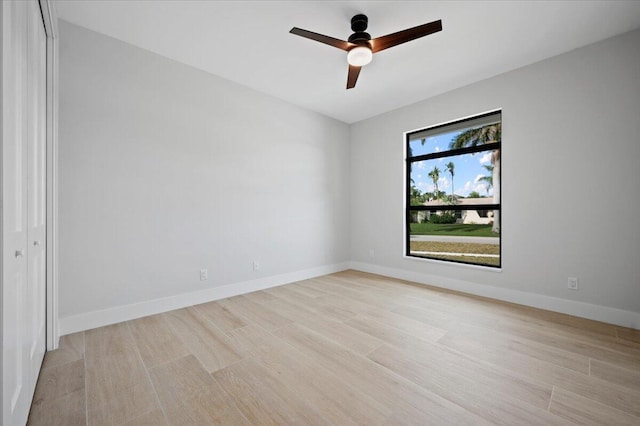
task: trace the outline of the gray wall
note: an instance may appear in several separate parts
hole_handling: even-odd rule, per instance
[[[127,44],[61,21],[60,26],[60,83],[59,190],[60,202],[59,247],[60,317],[66,317],[263,277],[348,261],[349,253],[348,126]],[[199,281],[199,269],[209,268],[209,281]],[[261,262],[261,270],[252,272],[252,260]]]
[[[517,290],[533,295],[544,295],[640,313],[640,30],[531,65],[353,125],[351,129],[351,259],[370,269],[386,272],[408,271],[415,277],[425,276],[432,284],[456,283],[458,287],[472,291],[479,285],[496,289],[483,291],[500,297],[502,290]],[[403,132],[491,110],[503,108],[502,191],[502,272],[428,261],[403,259]],[[567,290],[567,276],[579,276],[580,291]],[[375,258],[369,256],[369,249],[375,249]]]

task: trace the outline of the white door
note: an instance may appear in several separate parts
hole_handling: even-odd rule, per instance
[[[44,218],[45,190],[45,89],[46,41],[39,6],[36,0],[2,2],[2,128],[2,344],[2,425],[25,425],[45,348],[45,234]]]
[[[27,220],[27,293],[24,307],[26,316],[25,331],[27,350],[27,371],[30,376],[30,382],[35,386],[45,350],[46,340],[46,216],[46,36],[41,15],[39,3],[35,0],[28,1],[29,8],[28,15],[27,78]]]

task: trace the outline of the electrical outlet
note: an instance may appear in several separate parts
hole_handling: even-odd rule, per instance
[[[203,281],[208,279],[208,270],[206,269],[201,269],[200,272],[200,280]]]
[[[578,278],[576,277],[569,277],[568,280],[567,285],[569,289],[573,290],[577,290],[579,289],[578,282]]]
[[[258,261],[253,261],[252,265],[253,269],[253,271],[257,271],[260,270],[261,265],[260,264]]]

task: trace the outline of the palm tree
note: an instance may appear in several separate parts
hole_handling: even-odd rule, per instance
[[[439,195],[438,184],[438,180],[440,176],[440,171],[437,166],[434,166],[433,170],[428,173],[428,176],[432,178],[434,185],[434,190],[435,198],[437,199]]]
[[[458,149],[466,147],[471,147],[499,142],[501,141],[501,123],[496,123],[477,128],[468,129],[454,138],[450,144],[450,149]],[[500,204],[500,150],[495,149],[492,153],[491,160],[491,165],[493,166],[491,183],[494,189],[493,200],[495,204]],[[499,210],[495,210],[492,231],[496,233],[500,233],[500,221]]]
[[[483,166],[486,170],[490,172],[490,175],[480,177],[478,180],[486,183],[486,186],[487,196],[489,192],[493,185],[493,177],[494,165],[483,165]]]
[[[454,174],[455,166],[453,162],[450,162],[446,164],[446,168],[451,175],[452,180],[451,184],[452,184],[451,200],[452,204],[455,200],[454,189],[454,184],[453,180],[454,178]]]

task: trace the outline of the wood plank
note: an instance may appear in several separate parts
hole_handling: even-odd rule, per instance
[[[545,326],[550,324],[554,326],[560,326],[575,333],[591,335],[600,335],[616,337],[616,326],[597,321],[577,317],[547,310],[539,309],[517,304],[483,297],[456,292],[448,292],[443,294],[444,298],[452,301],[451,306],[466,313],[470,311],[478,313],[481,312],[501,315],[511,317]],[[446,301],[438,303],[441,305],[447,305]]]
[[[370,305],[385,309],[395,306],[392,302],[376,294],[363,291],[359,289],[343,285],[340,284],[337,280],[322,277],[306,282],[302,282],[298,285],[313,289],[320,289],[332,295]],[[354,314],[358,312],[351,312]]]
[[[241,379],[251,387],[252,392],[256,392],[268,401],[274,398],[273,405],[263,408],[269,412],[268,418],[287,417],[299,417],[305,420],[300,424],[327,424],[331,423],[320,412],[319,408],[314,406],[280,374],[267,366],[256,360],[282,351],[286,344],[276,337],[257,326],[252,325],[230,331],[233,341],[242,346],[251,357],[212,374],[221,384],[232,380],[228,375]],[[243,413],[247,411],[254,412],[261,409],[244,401],[240,401],[236,403]],[[297,353],[298,363],[303,355]],[[246,415],[247,419],[252,419],[254,415]]]
[[[640,422],[640,417],[636,417],[615,409],[607,405],[597,402],[560,388],[554,388],[549,411],[570,421],[576,424],[598,426],[604,425],[637,426]]]
[[[42,369],[44,369],[66,363],[84,359],[84,331],[63,336],[60,338],[59,347],[57,350],[46,352],[43,362]]]
[[[243,298],[247,299],[256,303],[267,303],[273,300],[274,300],[274,296],[269,293],[270,292],[264,291],[254,291],[256,292],[247,293],[243,295]]]
[[[402,303],[405,305],[439,312],[446,315],[453,316],[463,323],[487,326],[494,326],[510,332],[517,332],[521,329],[527,331],[535,330],[542,332],[552,329],[554,335],[560,335],[573,340],[614,350],[621,349],[624,353],[629,349],[636,349],[640,348],[615,337],[615,326],[599,322],[496,300],[463,294],[447,294],[440,300],[426,300],[413,297]],[[456,302],[451,303],[445,301],[455,297]]]
[[[246,326],[250,323],[245,319],[238,315],[233,313],[227,308],[216,301],[193,306],[204,318],[205,318],[213,323],[217,327],[223,331],[227,331]]]
[[[424,323],[400,316],[391,314],[381,314],[371,310],[371,313],[360,314],[354,318],[344,323],[373,336],[377,336],[377,338],[386,342],[397,346],[410,348],[412,343],[417,339],[430,342],[435,342],[445,335],[446,331],[442,329],[428,325]]]
[[[632,390],[640,392],[640,370],[632,370],[596,360],[592,359],[590,362],[590,375],[597,378],[626,387]]]
[[[218,303],[234,314],[247,319],[250,323],[255,324],[269,331],[272,331],[292,321],[286,318],[258,303],[254,302],[243,296],[235,296],[237,297],[219,300]]]
[[[503,346],[491,344],[491,339],[483,340],[484,334],[476,336],[459,335],[454,333],[449,333],[438,341],[439,344],[482,362],[488,363],[517,375],[523,376],[552,385],[561,377],[574,378],[578,376],[588,377],[588,359],[585,370],[581,372],[511,350],[508,346]]]
[[[171,329],[165,318],[161,315],[153,315],[147,317],[141,318],[128,322],[143,361],[146,367],[149,368],[184,356],[190,353],[187,348]]]
[[[402,306],[392,309],[393,312],[449,330],[454,330],[461,327],[475,326],[482,327],[558,349],[588,358],[593,358],[612,363],[622,365],[630,369],[640,369],[640,352],[615,338],[603,335],[596,337],[587,334],[579,335],[568,330],[560,324],[556,327],[544,326],[515,319],[509,320],[487,313],[481,316],[467,317],[457,317],[455,313],[447,313],[441,310],[426,309],[410,306]]]
[[[32,405],[27,424],[29,426],[84,426],[87,424],[86,411],[86,400],[85,389],[83,388],[58,398],[47,398],[40,403]]]
[[[233,400],[244,416],[252,424],[274,425],[289,424],[310,424],[309,419],[302,418],[300,414],[305,412],[305,410],[296,411],[288,402],[284,400],[262,383],[255,375],[251,375],[241,362],[233,366],[216,371],[213,375],[220,385]]]
[[[558,377],[554,383],[555,387],[564,389],[587,398],[636,416],[640,416],[640,391],[632,390],[629,388],[621,386],[611,382],[594,377],[586,377],[579,375],[572,377]]]
[[[212,372],[238,361],[242,358],[230,342],[228,337],[211,323],[198,314],[198,311],[194,308],[185,308],[162,314],[173,331],[182,341],[192,354],[196,356],[208,372]]]
[[[349,319],[355,316],[358,313],[353,309],[353,305],[340,306],[337,304],[323,302],[322,298],[308,298],[302,301],[295,295],[282,292],[277,296],[282,300],[288,301],[290,304],[301,305],[307,310],[313,312],[315,315],[328,320],[341,321]]]
[[[164,411],[170,424],[223,425],[250,425],[248,421],[240,412],[224,390],[208,373],[193,355],[188,356],[160,365],[149,370],[150,375]]]
[[[424,360],[420,359],[421,353],[411,356],[405,351],[386,345],[369,354],[369,358],[392,371],[456,404],[494,424],[506,425],[525,424],[563,424],[567,423],[560,418],[550,414],[541,405],[538,397],[533,399],[534,406],[527,402],[530,398],[527,393],[515,388],[509,381],[490,380],[485,376],[475,374],[466,370],[462,372],[457,371],[455,363],[451,363],[445,358],[435,363],[432,357]],[[511,390],[516,391],[515,395],[511,395]]]
[[[257,356],[265,351],[274,350],[278,350],[284,343],[267,331],[256,325],[250,325],[248,326],[232,330],[227,333],[231,342],[244,359],[251,356]]]
[[[640,344],[640,330],[622,327],[618,327],[617,330],[617,334],[619,338],[625,340]]]
[[[168,424],[161,410],[153,410],[130,420],[125,423],[124,426],[153,426],[166,425]]]
[[[357,354],[364,355],[381,346],[385,342],[380,338],[353,327],[350,324],[331,321],[314,320],[316,321],[305,321],[299,323],[309,329],[339,344]]]
[[[378,424],[390,414],[389,410],[356,387],[341,378],[331,371],[320,366],[311,359],[285,345],[282,349],[269,351],[246,361],[247,366],[264,378],[269,378],[278,382],[280,391],[285,386],[289,388],[309,404],[316,408],[330,423],[344,425],[369,424]]]
[[[38,380],[32,404],[37,405],[41,404],[49,399],[55,399],[80,390],[84,392],[85,386],[85,377],[84,360],[82,359],[76,361],[58,365],[41,370]]]
[[[251,326],[231,331],[234,337],[240,339],[244,347],[251,348],[252,359],[236,364],[240,368],[250,369],[263,378],[270,377],[272,387],[278,388],[278,394],[285,388],[292,390],[298,395],[303,396],[303,400],[309,403],[313,402],[313,406],[321,410],[322,416],[335,424],[358,423],[364,422],[373,424],[386,417],[389,413],[381,413],[381,409],[376,402],[366,395],[361,394],[360,390],[352,386],[331,371],[321,367],[312,359],[291,347],[275,336],[255,326]]]
[[[408,381],[402,380],[396,375],[365,358],[357,355],[326,339],[316,333],[301,326],[293,324],[282,328],[274,334],[315,361],[315,364],[331,370],[344,380],[355,386],[363,393],[368,395],[393,413],[388,419],[413,419],[411,423],[428,423],[437,424],[441,423],[480,424],[484,423],[481,419],[458,406]]]
[[[156,397],[143,364],[139,356],[135,342],[126,323],[121,323],[85,332],[85,360],[88,421],[93,425],[123,423],[144,413],[158,408]]]
[[[281,286],[288,288],[292,291],[303,296],[314,298],[321,297],[328,294],[320,289],[317,289],[306,287],[298,284],[301,282],[297,282],[286,286]]]
[[[291,299],[291,295],[285,293],[285,298],[277,296],[272,300],[264,304],[279,313],[279,314],[288,318],[293,322],[301,324],[341,344],[357,353],[365,354],[380,346],[383,342],[375,337],[358,330],[339,321],[328,319],[323,315],[316,311],[307,309],[307,304],[303,303],[296,303]]]

